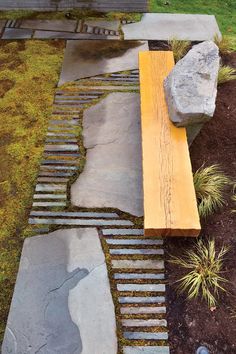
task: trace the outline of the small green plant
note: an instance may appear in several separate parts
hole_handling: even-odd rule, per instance
[[[169,39],[168,44],[169,46],[173,52],[174,57],[175,61],[176,62],[177,62],[186,55],[187,52],[190,47],[191,43],[190,41],[179,40],[176,38],[174,38],[170,40]]]
[[[219,208],[223,206],[225,202],[223,195],[225,187],[230,184],[230,180],[220,169],[219,165],[215,164],[207,167],[202,166],[194,173],[193,178],[196,195],[198,203],[198,208],[200,217],[206,217],[210,215]]]
[[[178,291],[183,292],[187,292],[187,299],[193,299],[201,296],[203,300],[207,301],[208,307],[214,307],[216,304],[216,300],[219,295],[219,290],[226,291],[221,284],[227,281],[227,280],[221,276],[223,263],[225,254],[228,252],[228,247],[223,246],[217,254],[214,240],[205,241],[205,242],[199,239],[192,250],[185,251],[182,257],[171,256],[169,262],[180,266],[188,270],[188,273],[178,280],[180,284],[178,287]]]
[[[214,37],[214,41],[217,46],[218,46],[220,53],[224,55],[229,53],[232,52],[232,48],[233,44],[230,38],[225,36],[220,37],[216,34]]]
[[[221,65],[219,70],[218,77],[218,83],[219,85],[236,79],[236,70],[228,66]]]

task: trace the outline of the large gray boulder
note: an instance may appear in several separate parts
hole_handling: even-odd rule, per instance
[[[215,104],[217,92],[217,81],[220,62],[219,49],[213,41],[207,41],[194,46],[183,59],[178,62],[164,82],[165,93],[168,106],[170,119],[178,127],[187,127],[187,132],[189,145],[190,145],[200,130],[204,123],[208,121],[213,117],[215,109]]]

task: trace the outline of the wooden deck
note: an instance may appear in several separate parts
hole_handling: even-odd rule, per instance
[[[193,181],[191,164],[185,128],[176,128],[171,122],[168,115],[168,110],[165,98],[163,83],[164,80],[174,66],[173,52],[150,52],[140,52],[139,57],[141,101],[142,141],[143,161],[144,210],[144,227],[146,236],[176,236],[195,237],[199,235],[201,229]]]

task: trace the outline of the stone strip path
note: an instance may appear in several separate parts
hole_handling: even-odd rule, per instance
[[[115,20],[112,21],[98,20],[41,20],[33,19],[35,20],[0,20],[0,39],[28,39],[32,38],[43,39],[51,39],[55,38],[74,39],[121,39],[122,33],[120,29],[122,25],[133,23],[133,21],[127,20],[121,20],[123,21]]]
[[[113,211],[74,210],[70,208],[69,187],[69,180],[81,169],[79,165],[81,150],[78,144],[78,132],[81,127],[84,110],[102,100],[109,92],[109,87],[113,87],[113,91],[127,91],[133,88],[139,89],[138,83],[139,77],[138,70],[131,70],[127,72],[118,72],[80,80],[56,90],[52,117],[49,123],[43,158],[41,164],[32,207],[28,223],[33,227],[34,234],[42,234],[48,232],[56,226],[67,228],[74,226],[79,227],[97,227],[98,232],[101,239],[107,260],[113,298],[116,309],[118,329],[120,334],[119,341],[120,353],[127,354],[152,354],[156,353],[169,354],[167,322],[166,320],[164,258],[163,240],[159,238],[144,237],[142,228],[135,226],[135,221],[129,217],[120,217],[119,212]]]
[[[70,0],[53,1],[47,0],[26,0],[22,1],[10,0],[1,0],[0,5],[0,10],[14,10],[18,9],[37,10],[50,10],[54,11],[63,10],[68,10],[72,8],[77,9],[86,9],[99,11],[104,12],[116,11],[123,12],[148,12],[148,0],[94,0],[90,1],[86,0],[76,0],[78,1]]]

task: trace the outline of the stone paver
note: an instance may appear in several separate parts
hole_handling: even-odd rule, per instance
[[[164,303],[165,301],[165,297],[163,296],[151,297],[145,296],[147,297],[134,297],[130,296],[122,297],[123,296],[119,297],[119,303],[122,304],[149,304]]]
[[[130,307],[121,307],[120,311],[122,315],[123,314],[130,314],[128,315],[137,314],[165,314],[166,312],[166,307],[134,307],[128,306]]]
[[[123,353],[126,354],[170,354],[170,351],[168,346],[125,346],[123,350]]]
[[[141,151],[141,144],[139,95],[135,93],[112,93],[102,100],[102,101],[86,110],[84,114],[83,127],[84,145],[87,149],[86,162],[84,169],[77,180],[72,186],[71,191],[71,198],[72,204],[80,207],[95,208],[110,207],[119,209],[136,216],[143,216],[142,168]]]
[[[148,279],[156,280],[160,280],[165,279],[165,277],[164,273],[115,273],[114,275],[114,279],[118,280],[121,279],[130,279],[134,280],[137,279],[141,279],[150,280]]]
[[[46,31],[36,30],[33,37],[39,39],[48,39],[53,38],[57,39],[58,38],[62,38],[70,40],[95,40],[99,39],[106,40],[107,38],[107,36],[106,35],[81,33],[77,33],[58,31]]]
[[[112,261],[112,265],[114,269],[121,268],[140,269],[164,269],[164,262],[161,260],[118,260],[114,260],[114,258]]]
[[[8,320],[1,354],[14,353],[78,353],[84,353],[89,354],[93,353],[116,354],[117,350],[116,325],[113,301],[111,295],[105,259],[96,229],[72,229],[68,230],[59,230],[48,235],[38,236],[26,239],[24,244],[19,271]]]
[[[104,236],[117,236],[121,235],[125,236],[128,235],[132,235],[136,236],[140,235],[140,236],[144,234],[144,230],[142,229],[103,229],[102,232]]]
[[[143,292],[165,292],[166,289],[164,284],[117,284],[117,289],[118,291],[122,291]]]
[[[54,19],[48,20],[40,20],[36,19],[32,20],[27,19],[22,21],[20,28],[24,28],[41,30],[54,31],[74,32],[76,29],[77,21],[75,20],[52,20]]]
[[[156,319],[150,319],[146,320],[138,319],[123,319],[122,321],[122,325],[126,327],[157,327],[161,326],[166,327],[167,325],[167,324],[166,320],[160,319],[162,320]]]
[[[10,28],[6,28],[4,31],[3,36],[2,34],[2,39],[28,39],[32,37],[33,31],[30,29],[20,29]]]
[[[69,40],[67,43],[63,65],[59,85],[61,85],[67,82],[98,75],[138,68],[138,52],[141,51],[148,50],[148,42],[120,42],[115,40],[99,41],[100,40],[92,41],[93,40],[87,41],[79,40],[81,41]],[[114,52],[112,54],[112,47]]]
[[[89,26],[102,28],[111,30],[116,31],[118,31],[119,30],[120,22],[119,20],[110,21],[102,20],[86,20],[85,19],[84,24]]]
[[[154,13],[150,13],[143,16],[140,22],[123,25],[122,29],[124,33],[124,40],[168,40],[174,38],[185,40],[197,41],[212,40],[216,34],[221,37],[219,28],[215,18],[215,16],[209,15],[176,14]]]
[[[164,250],[162,249],[125,249],[121,248],[123,249],[110,249],[110,254],[113,255],[162,255],[164,254]]]
[[[109,226],[114,225],[114,226],[118,225],[127,226],[131,226],[133,223],[127,220],[113,220],[93,219],[77,219],[79,218],[69,219],[70,218],[64,219],[60,218],[56,219],[52,218],[44,219],[46,218],[30,218],[29,220],[29,224],[41,224],[62,225],[69,225],[90,226],[103,226],[107,225]]]
[[[137,245],[135,246],[142,245],[161,245],[163,244],[163,240],[159,240],[141,239],[106,239],[106,242],[111,245]]]
[[[164,332],[159,332],[155,333],[149,332],[124,332],[124,338],[131,340],[167,340],[168,338],[168,333]]]
[[[48,216],[53,217],[57,216],[62,217],[66,217],[85,218],[118,218],[118,215],[115,213],[109,213],[89,212],[68,212],[54,211],[56,212],[48,211],[33,211],[29,214],[32,216]],[[61,196],[59,195],[54,195],[54,197]],[[49,197],[49,200],[51,195],[45,195]]]

